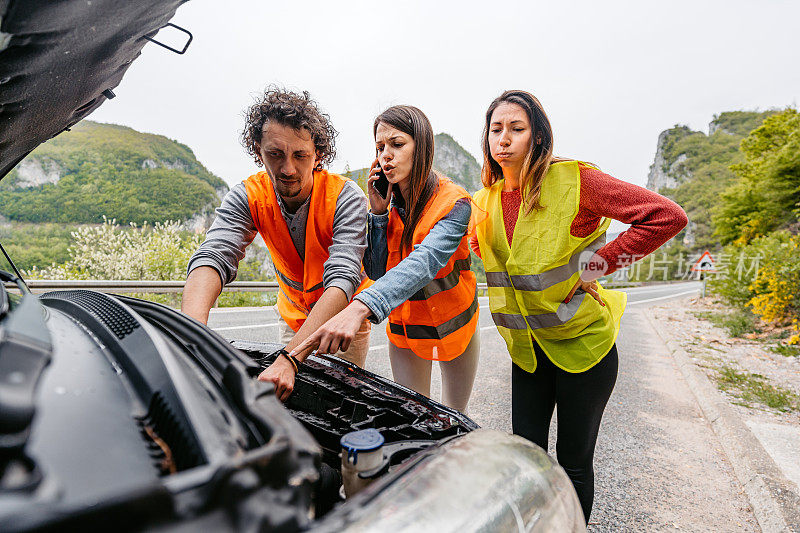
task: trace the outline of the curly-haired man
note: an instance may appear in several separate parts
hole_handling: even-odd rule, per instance
[[[225,197],[204,242],[190,260],[181,311],[204,323],[208,320],[209,311],[224,285],[235,279],[239,262],[258,231],[268,246],[280,288],[277,305],[280,316],[282,340],[289,352],[330,318],[343,309],[357,292],[369,284],[361,265],[366,243],[367,212],[365,195],[354,182],[326,171],[323,167],[333,161],[336,131],[306,91],[301,94],[269,87],[260,100],[248,109],[242,143],[257,165],[266,168],[233,187]],[[293,389],[297,362],[288,357],[279,358],[258,377],[275,384],[278,397],[285,401]],[[339,355],[360,366],[364,364],[369,342],[370,323],[366,320],[347,350]]]

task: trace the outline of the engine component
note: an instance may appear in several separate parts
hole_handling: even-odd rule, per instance
[[[383,445],[385,440],[379,431],[372,428],[345,434],[341,439],[342,451],[341,455],[342,475],[345,497],[351,497],[373,481],[375,477],[360,477],[360,473],[374,470],[383,465]]]

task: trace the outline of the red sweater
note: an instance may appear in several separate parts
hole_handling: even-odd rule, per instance
[[[632,226],[596,252],[605,260],[608,266],[603,274],[609,274],[653,252],[687,225],[688,219],[682,208],[674,202],[656,193],[613,177],[593,168],[580,166],[580,183],[581,189],[578,213],[572,223],[570,231],[574,237],[587,237],[598,227],[602,217],[614,219]],[[507,238],[510,246],[522,197],[519,190],[502,191],[501,198]],[[470,242],[473,250],[480,256],[477,240],[474,235]]]

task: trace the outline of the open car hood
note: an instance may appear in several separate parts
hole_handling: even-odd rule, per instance
[[[174,16],[176,10],[185,0],[141,0],[131,1],[109,0],[0,0],[0,180],[37,146],[80,121],[114,94],[109,91],[118,85],[127,69],[150,38]]]

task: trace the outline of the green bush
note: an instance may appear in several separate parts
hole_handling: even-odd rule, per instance
[[[122,228],[113,220],[105,220],[101,225],[80,227],[72,233],[72,244],[69,249],[70,259],[65,263],[44,268],[35,268],[26,273],[28,277],[42,279],[150,280],[180,280],[185,278],[185,269],[189,259],[199,245],[202,237],[183,230],[178,222],[157,223],[153,226],[145,225],[141,227],[131,223],[129,228]]]
[[[721,200],[712,217],[718,234],[724,244],[734,242],[745,244],[757,237],[765,235],[777,229],[786,229],[796,225],[800,216],[800,113],[794,109],[789,109],[770,117],[741,142],[741,150],[745,158],[744,162],[731,166],[737,177],[721,196]]]
[[[746,245],[736,244],[726,247],[726,251],[732,258],[742,254],[752,257],[759,257],[758,270],[756,277],[735,272],[729,272],[727,278],[712,281],[709,286],[712,291],[720,295],[729,303],[735,306],[747,306],[765,322],[776,323],[786,323],[800,316],[800,235],[793,235],[785,231],[777,231],[765,236],[756,238]]]
[[[219,297],[217,303],[218,307],[252,307],[271,306],[276,304],[276,293],[250,292],[223,292]]]
[[[777,353],[786,357],[800,357],[800,349],[796,346],[787,345],[783,344],[776,344],[769,347],[772,352]]]
[[[69,259],[64,263],[43,268],[34,267],[22,274],[32,279],[156,280],[184,280],[186,273],[186,267],[191,256],[198,247],[203,237],[186,231],[177,222],[157,223],[153,226],[145,225],[141,227],[131,223],[128,227],[122,227],[113,220],[107,220],[101,225],[80,227],[71,233],[72,244],[69,248]],[[240,262],[238,279],[246,281],[265,281],[270,279],[260,268],[267,258],[266,248],[252,244],[244,261]],[[237,306],[258,306],[275,305],[275,295],[261,292],[223,292],[217,304],[222,307]],[[164,294],[140,293],[133,296],[175,307],[180,307],[181,297],[179,293]]]
[[[741,145],[744,161],[731,167],[736,175],[736,179],[721,196],[721,202],[714,211],[713,219],[717,233],[724,243],[730,243],[725,252],[732,256],[742,254],[761,257],[757,276],[731,276],[713,283],[711,288],[733,304],[750,306],[753,312],[767,322],[781,324],[800,317],[800,237],[797,233],[800,228],[800,114],[794,109],[787,110],[769,117],[743,140]]]
[[[34,266],[42,267],[65,262],[70,258],[68,249],[72,239],[70,234],[78,228],[76,225],[7,223],[0,226],[0,241],[19,270],[31,270]],[[11,270],[4,257],[0,262],[5,270]]]
[[[482,260],[472,251],[470,251],[471,265],[471,270],[475,273],[476,277],[477,283],[486,283],[486,278],[485,269]]]

